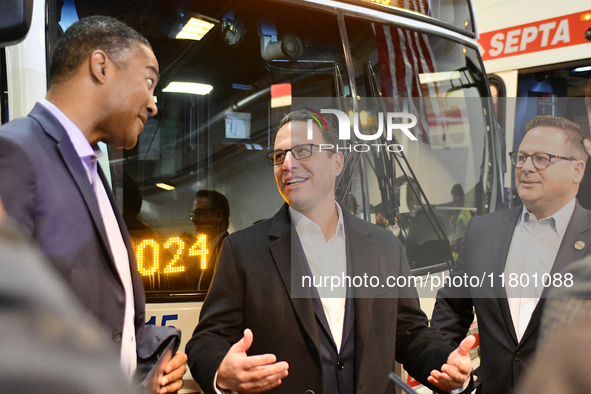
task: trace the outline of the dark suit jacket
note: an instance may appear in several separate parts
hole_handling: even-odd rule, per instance
[[[302,262],[291,260],[291,234],[296,231],[291,225],[288,206],[284,206],[272,219],[232,234],[226,239],[222,248],[217,271],[202,309],[200,322],[186,348],[192,375],[206,393],[213,393],[214,376],[222,360],[232,345],[240,339],[245,328],[253,330],[254,340],[248,355],[271,353],[290,364],[289,374],[272,393],[304,394],[308,390],[320,394],[323,389],[319,333],[312,298],[291,298],[291,266]],[[357,393],[382,394],[388,385],[387,374],[394,369],[395,359],[403,364],[412,376],[424,382],[432,369],[439,369],[454,348],[445,343],[440,333],[427,327],[427,318],[419,307],[416,289],[393,289],[399,298],[354,298],[355,318],[355,351],[354,374]],[[343,209],[348,248],[357,272],[364,271],[370,276],[375,274],[408,275],[410,271],[399,241],[389,232],[355,217]]]
[[[8,213],[18,221],[25,233],[35,239],[58,272],[63,277],[82,304],[109,330],[114,341],[119,342],[123,325],[125,302],[124,290],[112,257],[98,204],[84,167],[65,130],[53,115],[42,105],[37,104],[28,116],[8,123],[0,128],[0,195]],[[128,234],[111,191],[99,169],[100,175],[116,215],[129,255],[134,290],[136,331],[139,339],[145,320],[145,298],[141,279],[137,271],[135,257]]]
[[[454,289],[446,286],[439,291],[432,319],[431,325],[440,329],[452,345],[458,343],[464,338],[474,317],[473,308],[477,315],[480,338],[481,366],[475,373],[482,381],[479,389],[481,393],[505,393],[512,392],[535,352],[538,337],[540,320],[545,301],[546,289],[534,311],[522,339],[518,343],[505,290],[498,281],[491,293],[481,289]],[[481,277],[493,273],[495,280],[504,272],[506,261],[515,227],[522,210],[522,205],[514,208],[473,218],[467,227],[464,241],[452,273],[459,276],[467,275]],[[591,212],[584,209],[577,203],[558,252],[551,273],[559,272],[567,265],[590,253],[591,233]],[[584,241],[586,246],[583,250],[577,250],[574,246],[577,241]]]

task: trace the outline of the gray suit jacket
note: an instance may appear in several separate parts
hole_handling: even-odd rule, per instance
[[[34,394],[38,393],[51,394],[74,393],[87,394],[102,394],[107,393],[130,394],[134,393],[119,366],[119,353],[116,345],[106,338],[103,329],[94,318],[85,312],[37,248],[25,237],[17,231],[18,226],[7,218],[0,221],[0,344],[3,353],[0,359],[0,391],[8,393]]]
[[[192,374],[205,393],[214,393],[213,380],[218,367],[230,347],[241,338],[244,328],[251,328],[255,338],[248,355],[271,353],[290,364],[289,374],[273,392],[290,394],[321,393],[323,389],[321,347],[312,298],[291,298],[292,264],[303,264],[296,258],[292,259],[292,228],[287,204],[273,218],[249,228],[232,234],[226,239],[222,248],[217,271],[202,309],[200,321],[186,349]],[[355,392],[371,394],[384,393],[388,384],[387,374],[394,369],[395,359],[403,364],[413,376],[424,383],[431,370],[440,368],[454,348],[445,343],[438,331],[427,328],[427,318],[420,309],[416,289],[393,289],[397,298],[354,298],[355,318],[355,357],[354,366]],[[390,232],[354,217],[343,208],[343,213],[349,256],[353,262],[355,274],[380,275],[409,275],[410,271],[399,241]]]
[[[545,302],[545,298],[541,298],[534,311],[522,339],[518,342],[505,290],[498,281],[492,291],[470,288],[454,289],[446,286],[439,291],[432,319],[432,326],[439,328],[451,344],[456,344],[464,338],[474,318],[473,309],[475,309],[478,320],[480,339],[481,365],[476,373],[482,381],[479,393],[503,393],[512,392],[534,354],[536,349],[541,315]],[[466,235],[451,275],[480,277],[492,273],[496,280],[503,273],[516,224],[522,211],[522,205],[514,208],[473,218],[466,229]],[[591,212],[584,209],[577,203],[558,252],[551,273],[560,272],[564,267],[590,253],[591,235]],[[573,246],[578,241],[583,241],[586,247],[580,251]],[[549,288],[541,294],[545,297]]]
[[[18,119],[0,127],[0,195],[7,211],[22,227],[23,231],[35,240],[84,307],[88,310],[109,330],[112,340],[119,343],[123,325],[125,302],[125,294],[109,246],[98,204],[84,167],[63,127],[45,107],[38,103],[27,117]],[[139,339],[145,322],[145,297],[141,279],[137,271],[135,257],[125,226],[109,186],[104,184],[119,224],[129,255],[134,290],[136,331]],[[104,176],[100,170],[101,180],[105,183]]]

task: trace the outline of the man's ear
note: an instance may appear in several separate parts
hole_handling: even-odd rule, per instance
[[[573,183],[577,184],[581,183],[585,172],[586,164],[583,160],[578,160],[574,162],[574,168],[575,172],[574,176]]]
[[[101,50],[95,50],[88,59],[89,63],[90,73],[93,79],[97,82],[101,83],[105,83],[107,79],[107,69],[110,65],[111,62],[107,55]]]
[[[339,176],[343,169],[344,165],[344,157],[342,153],[337,151],[333,154],[332,159],[333,159],[335,176]]]

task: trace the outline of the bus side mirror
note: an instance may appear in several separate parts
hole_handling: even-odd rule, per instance
[[[31,25],[33,6],[33,0],[0,0],[0,47],[4,47],[16,44],[24,40],[29,30]]]

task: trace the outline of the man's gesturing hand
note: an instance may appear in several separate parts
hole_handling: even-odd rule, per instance
[[[461,342],[458,348],[453,351],[449,356],[447,360],[447,363],[442,366],[441,371],[433,370],[428,378],[429,383],[445,391],[450,391],[461,387],[468,379],[472,371],[472,364],[469,352],[476,340],[474,336],[470,335]]]
[[[289,367],[287,362],[276,362],[276,356],[272,354],[268,354],[251,356],[247,356],[246,352],[250,347],[253,341],[253,335],[250,329],[245,329],[243,338],[232,346],[222,361],[218,369],[216,385],[221,389],[228,390],[232,390],[241,393],[259,393],[273,388],[281,384],[281,379],[287,376]]]

